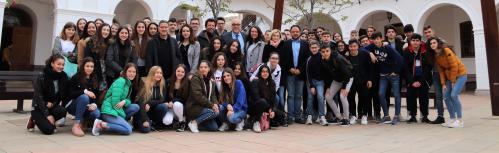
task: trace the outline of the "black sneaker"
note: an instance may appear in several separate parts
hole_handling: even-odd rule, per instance
[[[186,123],[187,122],[182,122],[178,123],[178,124],[176,128],[176,131],[179,132],[184,132],[185,131]]]
[[[349,125],[349,121],[346,119],[342,119],[341,122],[340,126],[343,126],[344,127]]]
[[[422,123],[426,123],[430,124],[431,122],[426,116],[424,117],[422,117],[421,120]]]
[[[409,124],[416,123],[418,122],[416,118],[413,116],[411,116],[409,120],[407,120],[408,125]]]
[[[300,118],[296,118],[298,119],[295,119],[295,123],[301,124],[305,124],[306,122],[306,121]]]
[[[341,121],[340,120],[336,118],[336,119],[327,120],[328,123],[332,125],[337,125],[341,123]]]
[[[429,123],[432,124],[440,124],[445,123],[445,119],[443,117],[439,116],[433,121]]]

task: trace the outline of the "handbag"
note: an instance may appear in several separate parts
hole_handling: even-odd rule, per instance
[[[263,114],[260,120],[260,125],[261,131],[265,131],[269,130],[270,126],[269,119],[269,114],[267,113],[263,113]]]
[[[65,61],[68,61],[66,62],[65,63],[64,68],[64,72],[66,73],[69,78],[70,78],[74,75],[76,74],[78,67],[78,65],[69,61],[69,59],[67,57],[63,56]]]

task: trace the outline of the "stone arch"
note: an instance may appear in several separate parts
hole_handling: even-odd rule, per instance
[[[148,3],[142,0],[121,0],[116,6],[114,12],[115,15],[115,19],[121,23],[122,24],[134,24],[136,20],[140,20],[147,16],[148,17],[154,18],[153,15],[152,10]]]

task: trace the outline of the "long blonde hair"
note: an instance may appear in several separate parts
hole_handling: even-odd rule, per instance
[[[148,73],[148,74],[144,80],[143,86],[141,90],[140,95],[143,101],[146,102],[150,101],[153,93],[153,88],[156,84],[156,80],[155,82],[154,77],[155,73],[159,70],[161,73],[163,72],[160,66],[155,66],[151,67]],[[168,95],[163,95],[163,91],[165,86],[165,80],[163,76],[159,83],[160,93],[161,97],[167,96]]]

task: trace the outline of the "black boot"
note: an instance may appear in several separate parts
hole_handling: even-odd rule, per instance
[[[415,116],[411,116],[409,120],[407,120],[408,125],[409,124],[416,123],[418,122]]]
[[[421,122],[424,123],[431,123],[431,121],[425,116],[421,118]]]
[[[445,119],[443,117],[439,116],[433,121],[429,123],[432,124],[440,124],[445,123]]]

